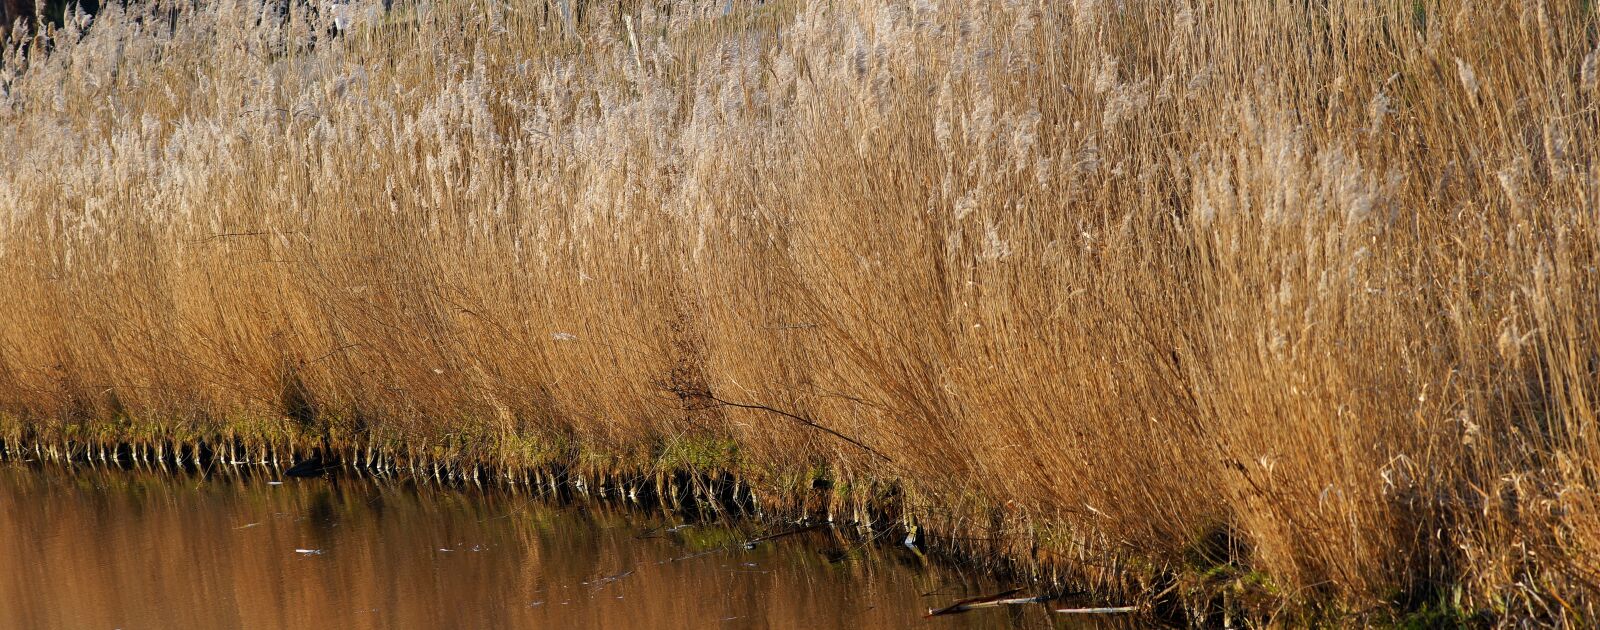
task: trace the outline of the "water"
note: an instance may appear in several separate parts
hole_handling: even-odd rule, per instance
[[[927,609],[998,590],[1004,586],[956,566],[929,562],[902,547],[862,544],[824,529],[783,537],[746,549],[739,543],[771,532],[749,525],[685,524],[671,514],[594,502],[563,505],[505,492],[466,491],[356,478],[275,481],[265,476],[196,476],[119,470],[39,468],[0,463],[0,628],[310,628],[474,627],[585,628],[973,628],[1042,627],[1067,623],[1039,606],[984,610],[928,620]]]

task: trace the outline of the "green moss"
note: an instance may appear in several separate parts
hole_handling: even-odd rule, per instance
[[[495,444],[493,459],[508,465],[530,467],[541,467],[561,462],[571,450],[572,446],[568,436],[554,433],[539,435],[512,433],[497,437]]]
[[[739,450],[734,440],[725,436],[711,436],[678,436],[663,440],[655,457],[656,470],[727,471],[737,470],[739,466]]]
[[[1385,621],[1394,627],[1410,630],[1420,630],[1491,627],[1498,615],[1488,610],[1472,610],[1465,605],[1463,598],[1464,587],[1458,584],[1447,588],[1439,588],[1426,598],[1408,603],[1405,597],[1395,598],[1395,609],[1401,611],[1393,618]]]
[[[1443,602],[1429,604],[1395,619],[1394,627],[1408,630],[1425,630],[1481,627],[1486,625],[1486,620],[1472,614],[1455,604]]]

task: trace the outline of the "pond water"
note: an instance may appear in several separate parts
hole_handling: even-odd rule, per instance
[[[1061,627],[1077,621],[1052,616],[1042,605],[979,610],[945,617],[923,618],[928,609],[1005,587],[959,566],[928,560],[902,547],[862,543],[823,529],[777,538],[747,548],[740,543],[775,532],[750,523],[686,523],[671,513],[582,501],[564,503],[498,491],[461,490],[356,477],[278,480],[267,474],[205,476],[113,469],[40,467],[0,462],[0,627],[11,628],[376,628],[431,627],[628,628],[963,628]]]

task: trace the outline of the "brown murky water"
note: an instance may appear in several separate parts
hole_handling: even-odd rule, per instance
[[[947,564],[926,562],[906,549],[861,544],[821,530],[770,541],[746,550],[740,543],[767,532],[707,524],[683,525],[670,514],[619,508],[602,502],[561,505],[510,493],[465,491],[355,478],[282,481],[259,476],[193,476],[117,470],[40,468],[0,463],[0,628],[434,628],[969,628],[1046,627],[1068,623],[1035,606],[924,619],[927,608],[996,590],[999,585]]]

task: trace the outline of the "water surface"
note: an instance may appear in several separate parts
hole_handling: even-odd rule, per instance
[[[1004,587],[956,565],[930,562],[904,548],[860,543],[823,529],[746,547],[739,543],[773,532],[753,525],[686,524],[672,514],[583,501],[559,505],[545,499],[496,491],[459,490],[360,478],[283,480],[261,475],[191,475],[110,469],[37,467],[0,463],[0,627],[11,628],[392,628],[409,627],[644,628],[977,628],[1046,627],[1067,623],[1037,606],[924,619],[927,609]]]

